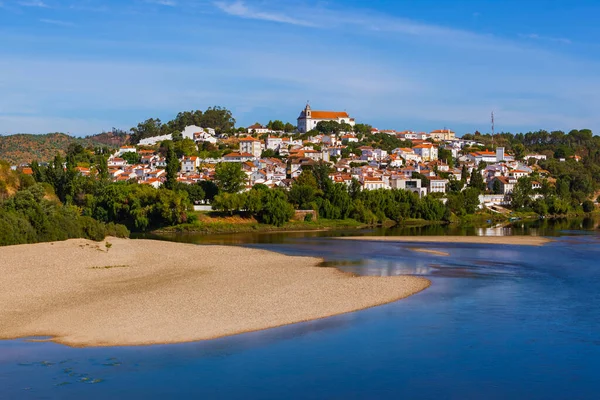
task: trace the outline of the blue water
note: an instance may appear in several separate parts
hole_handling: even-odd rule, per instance
[[[405,300],[366,310],[316,321],[209,341],[185,344],[143,347],[75,349],[51,343],[33,343],[22,340],[0,342],[0,398],[98,399],[113,398],[136,398],[303,399],[308,398],[439,399],[600,399],[600,238],[597,234],[562,238],[543,247],[471,245],[425,245],[386,243],[356,243],[316,237],[296,237],[279,244],[251,244],[291,254],[318,255],[345,270],[371,275],[415,274],[429,277],[434,283],[429,289]],[[450,253],[449,257],[413,252],[411,247],[425,247]]]

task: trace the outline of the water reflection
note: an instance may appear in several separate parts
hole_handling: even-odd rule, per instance
[[[385,228],[374,228],[358,230],[314,231],[292,232],[258,232],[210,235],[195,233],[154,234],[137,234],[132,237],[166,240],[188,243],[222,245],[241,245],[257,243],[268,244],[294,243],[303,238],[323,238],[335,236],[442,236],[446,235],[467,236],[503,236],[522,235],[545,236],[558,236],[569,235],[575,232],[579,234],[586,231],[591,234],[598,230],[600,225],[600,217],[575,217],[577,218],[543,219],[518,221],[496,225],[491,224],[487,226],[447,225],[408,226]]]

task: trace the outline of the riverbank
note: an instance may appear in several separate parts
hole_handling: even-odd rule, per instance
[[[277,226],[260,223],[252,217],[228,216],[213,217],[202,213],[197,213],[197,220],[192,223],[178,225],[157,230],[153,232],[158,234],[163,233],[186,233],[211,234],[234,233],[267,232],[315,231],[323,230],[360,229],[369,226],[352,219],[337,220],[321,219],[313,221],[290,221],[282,226]]]
[[[346,240],[369,241],[393,242],[428,243],[455,243],[478,244],[518,245],[537,246],[541,246],[552,241],[551,239],[539,236],[526,236],[521,236],[365,236],[337,237],[333,239]]]
[[[416,293],[428,287],[430,283],[427,279],[409,276],[383,277],[357,277],[332,268],[319,267],[320,258],[294,257],[263,250],[226,246],[202,246],[158,241],[109,238],[101,243],[81,239],[0,248],[0,339],[49,335],[56,342],[75,347],[141,345],[186,342],[209,339],[317,319],[367,308],[395,301]]]

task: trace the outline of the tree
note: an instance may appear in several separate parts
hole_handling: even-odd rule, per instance
[[[372,133],[371,132],[372,126],[367,124],[355,124],[354,128],[353,126],[353,131],[358,134],[359,133],[364,135]]]
[[[180,169],[180,163],[175,152],[174,146],[172,142],[168,142],[166,157],[166,175],[165,188],[170,189],[174,189],[176,185],[177,179],[177,175]]]
[[[328,164],[324,162],[320,162],[312,165],[312,171],[316,181],[318,189],[319,189],[326,194],[333,183],[329,176],[330,168]]]
[[[438,158],[441,160],[446,162],[451,169],[454,168],[454,159],[452,153],[453,152],[449,150],[444,148],[439,148]]]
[[[192,139],[186,138],[181,140],[174,143],[174,148],[177,156],[180,157],[187,156],[191,156],[197,154],[197,145]]]
[[[469,186],[480,190],[481,191],[485,191],[485,183],[483,179],[483,177],[480,171],[479,170],[474,168],[472,172]]]
[[[317,123],[316,128],[317,131],[324,134],[336,134],[340,132],[341,131],[341,127],[339,123],[335,121],[321,121]]]
[[[455,179],[453,175],[450,175],[449,182],[449,191],[452,192],[458,192],[462,190],[465,184],[465,181]]]
[[[98,178],[101,180],[107,180],[108,178],[108,164],[107,159],[105,156],[101,155],[97,155],[96,158],[96,169],[98,174]]]
[[[285,193],[280,190],[275,189],[273,190],[265,191],[262,209],[258,214],[259,221],[277,226],[281,226],[290,220],[294,215],[294,210],[291,204],[287,203]]]
[[[274,149],[265,149],[261,154],[261,158],[270,158],[278,156]]]
[[[222,107],[214,106],[207,109],[202,116],[201,121],[201,127],[206,128],[213,128],[216,132],[220,133],[229,132],[234,128],[236,120],[233,117],[231,112],[227,109]]]
[[[192,125],[201,126],[203,119],[203,112],[200,110],[194,110],[190,111],[179,112],[175,118],[167,123],[167,124],[171,130],[180,132],[184,130],[188,126]]]
[[[136,144],[141,140],[149,137],[160,136],[162,133],[162,128],[163,126],[160,119],[151,118],[147,120],[138,124],[137,127],[131,128],[131,135],[130,139],[131,143]]]
[[[241,167],[241,164],[237,163],[222,162],[218,164],[215,169],[215,182],[221,191],[227,193],[237,193],[243,188],[247,179],[247,176]]]
[[[284,125],[284,132],[289,133],[291,133],[295,131],[296,130],[296,126],[288,122]]]
[[[304,184],[298,184],[296,181],[292,186],[288,194],[289,201],[300,209],[304,209],[304,210],[312,208],[312,203],[316,200],[317,190],[313,186]]]
[[[195,204],[205,199],[205,193],[200,184],[197,183],[193,184],[189,184],[177,182],[176,186],[176,190],[186,192],[190,201]]]
[[[199,182],[200,187],[202,188],[205,194],[204,200],[209,201],[207,202],[212,202],[217,195],[219,194],[219,189],[217,185],[212,181],[210,181],[205,180]]]
[[[595,210],[595,206],[593,202],[591,200],[587,200],[582,203],[583,210],[584,212],[589,213]]]
[[[467,182],[468,172],[467,166],[465,165],[463,165],[461,171],[461,181],[465,183]]]
[[[351,183],[348,189],[348,192],[352,200],[356,200],[359,196],[362,190],[362,187],[360,183],[357,178],[352,178]]]
[[[280,120],[277,120],[270,122],[270,129],[276,131],[283,131],[285,127],[284,123]]]
[[[30,164],[30,166],[32,170],[34,179],[38,182],[44,182],[45,180],[45,174],[44,169],[40,167],[39,163],[35,160]]]
[[[295,184],[309,186],[315,189],[315,190],[319,188],[317,181],[314,174],[309,170],[303,170],[300,175],[296,178]]]
[[[511,206],[515,209],[530,208],[532,204],[531,193],[532,195],[532,188],[531,179],[526,177],[521,177],[517,182],[513,190],[511,197]]]
[[[514,155],[516,160],[522,160],[525,154],[525,147],[520,143],[519,143],[514,146],[513,145],[513,149]],[[504,160],[499,160],[502,161]]]
[[[502,194],[502,190],[500,181],[497,179],[495,179],[493,183],[493,188],[492,190],[494,194]]]
[[[130,165],[136,164],[140,162],[141,158],[140,154],[136,152],[131,152],[127,151],[129,152],[125,152],[120,156]]]

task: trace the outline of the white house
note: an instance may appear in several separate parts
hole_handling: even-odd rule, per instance
[[[430,133],[430,137],[434,140],[439,141],[454,140],[455,138],[455,132],[454,132],[449,129],[443,129],[439,130],[435,130],[431,132]]]
[[[126,165],[127,165],[127,161],[121,158],[115,157],[110,159],[109,159],[107,163],[109,167],[122,167]]]
[[[137,150],[135,146],[121,146],[116,155],[119,156],[120,156],[123,154],[128,152],[137,153]]]
[[[421,161],[421,157],[417,154],[416,154],[412,148],[399,148],[392,150],[394,151],[392,152],[396,154],[406,161]]]
[[[341,124],[345,123],[354,126],[355,122],[354,118],[350,118],[347,112],[329,111],[323,111],[311,110],[310,106],[307,104],[304,110],[302,110],[297,120],[297,128],[300,133],[305,133],[316,128],[317,124],[322,121],[334,121]]]
[[[261,124],[255,123],[247,128],[247,133],[250,134],[254,134],[252,133],[258,134],[271,133],[272,131]]]
[[[346,134],[345,136],[344,134],[341,138],[342,143],[349,143],[356,142],[360,141],[358,139],[355,135],[351,134]]]
[[[420,156],[423,161],[434,161],[438,159],[438,148],[434,145],[430,143],[424,143],[413,147],[414,153]]]
[[[496,152],[488,151],[476,151],[478,152],[473,152],[468,154],[466,158],[471,162],[474,162],[477,166],[480,162],[493,163],[498,162],[497,158],[497,154]]]
[[[184,157],[181,163],[181,172],[185,173],[196,172],[197,170],[200,166],[200,158],[196,156],[192,156],[188,157]]]
[[[194,140],[196,132],[197,133],[204,132],[204,129],[200,127],[193,125],[189,125],[191,126],[186,126],[182,132],[182,136],[185,140],[185,138]]]
[[[495,193],[504,195],[512,193],[517,182],[517,179],[510,177],[501,176],[497,176],[490,180],[487,187],[491,190],[493,190],[495,181],[499,181],[500,193]]]
[[[362,185],[363,190],[389,189],[389,185],[388,187],[383,180],[377,178],[363,177],[362,177],[360,181]]]
[[[151,137],[140,140],[138,144],[140,146],[151,146],[156,145],[156,144],[166,140],[172,140],[172,136],[173,135],[169,134],[168,135],[164,135]]]
[[[428,177],[429,183],[429,193],[446,193],[447,189],[447,186],[449,182],[447,179],[436,177],[430,177],[429,179]]]
[[[234,152],[235,153],[230,153],[224,156],[223,157],[223,161],[226,162],[244,162],[254,160],[256,157],[252,154],[248,153],[244,153]]]
[[[247,153],[251,154],[255,157],[260,158],[262,151],[262,143],[260,140],[250,137],[242,138],[239,143],[240,147],[240,153]]]
[[[422,187],[422,183],[421,179],[416,179],[408,178],[402,175],[395,175],[390,178],[390,184],[391,188],[405,190],[410,191],[416,193],[421,197],[427,194],[427,189]]]
[[[526,161],[528,161],[530,159],[535,159],[539,161],[542,160],[546,160],[547,158],[547,156],[542,154],[529,154],[524,157],[525,162]]]
[[[202,142],[208,142],[214,144],[218,143],[218,139],[208,132],[204,131],[202,132],[198,132],[194,134],[194,139],[197,143]]]
[[[273,137],[269,136],[266,140],[266,149],[274,150],[275,151],[279,151],[282,146],[283,142],[283,139],[278,137]]]

